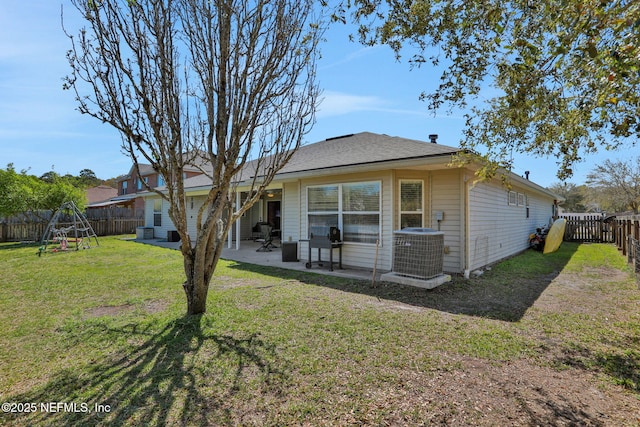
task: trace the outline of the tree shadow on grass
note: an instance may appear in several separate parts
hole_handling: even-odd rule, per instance
[[[0,251],[18,250],[26,248],[31,248],[31,247],[35,249],[35,253],[37,254],[40,243],[38,242],[0,242]]]
[[[594,371],[604,374],[611,378],[612,382],[625,388],[635,393],[640,397],[640,353],[637,346],[630,347],[623,343],[609,343],[607,350],[593,350],[582,345],[573,344],[569,346],[564,346],[561,354],[555,358],[555,363],[560,365],[569,366],[591,372]]]
[[[374,286],[368,281],[348,279],[308,272],[303,272],[243,263],[231,264],[230,268],[245,270],[289,280],[297,280],[309,284],[331,288],[341,291],[368,295],[383,300],[389,300],[416,307],[429,308],[454,314],[462,314],[498,320],[515,322],[521,319],[524,315],[562,270],[577,249],[578,244],[564,244],[558,252],[548,255],[530,250],[505,261],[479,277],[468,279],[459,276],[453,277],[452,281],[431,290],[393,283],[379,283]]]
[[[242,424],[245,417],[254,420],[266,416],[268,408],[259,406],[259,402],[278,400],[282,395],[286,376],[277,357],[274,347],[266,343],[256,334],[240,338],[229,335],[212,334],[201,327],[202,316],[191,316],[174,320],[160,330],[150,326],[142,328],[135,324],[113,329],[99,324],[88,327],[76,339],[88,339],[106,349],[115,348],[122,349],[116,354],[103,356],[93,364],[64,369],[54,374],[46,385],[20,395],[8,397],[5,401],[20,402],[35,402],[39,405],[34,413],[8,415],[19,425],[83,426],[104,425],[114,426],[131,425],[159,426],[172,425],[213,425]],[[40,407],[40,403],[55,403],[52,409]],[[129,344],[118,345],[124,340]]]

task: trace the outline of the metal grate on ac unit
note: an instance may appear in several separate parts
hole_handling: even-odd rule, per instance
[[[429,228],[405,228],[405,229],[393,231],[393,260],[392,271],[397,274],[422,279],[429,279],[443,274],[444,252],[444,232],[437,231]]]

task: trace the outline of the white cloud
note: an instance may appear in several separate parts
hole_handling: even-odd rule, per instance
[[[375,96],[364,96],[330,91],[326,91],[319,107],[317,117],[327,117],[347,114],[356,112],[380,110],[384,106],[384,101]]]
[[[391,101],[377,96],[365,96],[333,91],[326,91],[317,111],[317,118],[324,118],[361,112],[380,112],[390,114],[396,114],[406,116],[418,116],[426,118],[452,119],[459,120],[463,119],[462,115],[457,114],[447,115],[441,115],[439,114],[434,117],[426,108],[426,104],[421,108],[414,109],[400,108],[394,108]]]
[[[339,66],[343,66],[349,63],[366,57],[374,53],[379,50],[379,46],[367,46],[348,53],[343,57],[331,63],[318,67],[322,70],[327,70]]]

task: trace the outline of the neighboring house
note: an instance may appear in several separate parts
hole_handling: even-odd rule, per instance
[[[372,269],[376,253],[378,270],[392,270],[393,231],[406,227],[432,228],[444,232],[444,271],[451,273],[467,273],[527,249],[529,234],[556,214],[558,196],[525,178],[509,173],[510,189],[505,188],[500,179],[476,183],[473,167],[451,167],[451,158],[461,149],[427,142],[364,132],[330,139],[301,147],[273,180],[261,201],[257,203],[235,224],[229,237],[229,245],[234,240],[238,249],[242,240],[251,238],[253,225],[264,220],[279,230],[283,241],[299,241],[299,259],[308,259],[307,241],[311,227],[336,226],[341,230],[343,243],[343,265]],[[164,237],[174,228],[168,216],[168,204],[152,193],[145,194],[146,226],[155,228],[155,236]],[[204,175],[185,180],[186,193],[191,221],[204,201],[210,185]],[[240,177],[236,201],[246,196],[244,184],[250,177],[250,164],[244,171],[245,177]],[[188,226],[195,239],[195,221]]]
[[[100,186],[93,187],[86,190],[87,206],[90,207],[94,207],[109,201],[114,197],[118,196],[118,189],[105,185],[98,185]]]
[[[146,184],[152,188],[161,187],[165,185],[163,177],[148,164],[139,164],[139,175],[134,164],[128,174],[121,176],[118,181],[117,197],[112,200],[123,204],[134,211],[136,217],[143,217],[145,214],[145,203],[140,194],[147,192]],[[200,175],[205,171],[210,171],[212,170],[201,157],[197,157],[193,162],[195,166],[186,166],[184,172],[184,177],[187,179]]]
[[[134,216],[144,216],[144,210],[145,206],[144,199],[137,194],[148,191],[142,182],[146,182],[152,188],[164,185],[162,178],[149,164],[139,164],[139,174],[134,164],[130,167],[129,173],[120,177],[117,182],[118,188],[118,199],[134,212]]]

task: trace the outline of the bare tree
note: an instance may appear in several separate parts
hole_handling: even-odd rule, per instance
[[[622,211],[630,208],[637,215],[640,205],[640,156],[634,159],[627,161],[617,161],[605,160],[602,165],[597,166],[591,171],[587,177],[587,183],[590,188],[591,197],[597,200],[602,208],[612,211]]]
[[[290,158],[314,123],[319,90],[315,80],[316,51],[323,28],[315,18],[314,1],[308,0],[71,0],[85,18],[86,26],[75,36],[65,29],[73,45],[67,56],[72,70],[64,85],[75,92],[80,111],[113,126],[121,132],[123,149],[135,163],[150,163],[166,182],[166,191],[150,189],[169,202],[169,215],[180,236],[186,279],[187,314],[205,313],[208,288],[231,224],[256,202],[275,175]],[[210,180],[211,189],[198,213],[196,240],[192,241],[187,228],[187,207],[183,171],[187,165],[208,165],[202,168]],[[248,170],[253,192],[240,206],[233,206],[232,198],[241,172]]]

